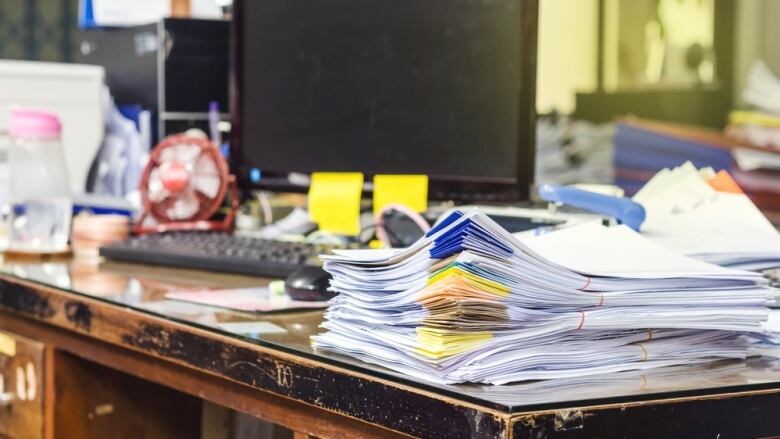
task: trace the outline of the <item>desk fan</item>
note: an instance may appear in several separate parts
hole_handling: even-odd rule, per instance
[[[228,166],[218,149],[206,139],[183,135],[174,135],[165,139],[155,147],[141,176],[140,188],[143,210],[134,227],[134,232],[138,234],[154,233],[170,231],[231,231],[239,202],[236,178],[228,173]],[[220,221],[210,219],[220,208],[229,189],[231,204],[229,213]],[[156,224],[149,226],[143,224],[149,215],[155,220]]]

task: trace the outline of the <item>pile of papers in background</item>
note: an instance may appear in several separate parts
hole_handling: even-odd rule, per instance
[[[586,121],[576,120],[563,116],[538,117],[536,127],[536,156],[535,177],[537,183],[560,184],[567,184],[583,182],[594,183],[612,183],[614,178],[611,165],[614,147],[612,141],[614,124],[594,124]]]
[[[770,216],[773,221],[780,223],[780,82],[763,62],[757,62],[750,71],[743,98],[752,108],[746,111],[736,111],[731,114],[725,133],[708,129],[644,120],[625,120],[617,124],[614,138],[615,148],[614,158],[615,182],[629,194],[634,194],[658,171],[676,166],[690,160],[696,167],[712,167],[715,171],[726,170],[759,208]]]
[[[780,267],[780,234],[724,170],[716,174],[710,167],[697,170],[693,163],[688,162],[683,165],[672,169],[664,169],[653,177],[632,199],[645,207],[647,217],[641,228],[642,235],[676,252],[703,261],[723,266],[748,270],[761,270]]]
[[[742,94],[743,99],[748,103],[755,107],[759,112],[769,116],[775,116],[780,115],[780,80],[776,77],[768,66],[764,61],[758,60],[753,63],[748,74],[747,82]],[[769,146],[759,141],[754,143],[764,146]],[[771,143],[773,146],[780,147],[780,144]]]
[[[594,221],[522,240],[507,232],[477,209],[450,215],[416,243],[404,250],[349,250],[323,256],[325,269],[333,275],[332,288],[339,293],[326,312],[325,332],[313,337],[314,347],[341,353],[437,383],[475,382],[499,384],[534,379],[558,378],[675,365],[689,365],[726,358],[745,358],[749,344],[743,333],[760,332],[769,312],[765,305],[770,291],[760,274],[716,266],[680,255],[653,242],[624,226],[606,227]]]
[[[757,111],[740,110],[731,112],[726,131],[729,137],[746,142],[756,146],[767,148],[780,149],[780,117],[774,114]],[[774,162],[778,160],[773,154],[763,153],[762,157],[774,157]],[[741,166],[745,160],[739,160]],[[750,160],[751,156],[746,158]]]

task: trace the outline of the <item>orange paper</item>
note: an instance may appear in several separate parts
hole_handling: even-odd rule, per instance
[[[740,194],[744,194],[744,193],[737,183],[734,180],[727,171],[721,170],[712,178],[708,182],[712,188],[719,192],[731,193]]]

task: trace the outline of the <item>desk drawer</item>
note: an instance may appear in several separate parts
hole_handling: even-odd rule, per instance
[[[43,344],[6,332],[0,331],[0,437],[21,438],[42,438],[44,434],[44,391],[45,387],[44,374],[44,358],[45,352]]]

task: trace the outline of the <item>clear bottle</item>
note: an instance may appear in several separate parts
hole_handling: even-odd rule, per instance
[[[21,253],[59,253],[67,251],[70,232],[72,209],[67,171],[61,140],[61,125],[56,115],[49,112],[34,110],[14,110],[11,115],[9,130],[11,141],[8,156],[10,184],[9,189],[9,225],[10,229],[8,250]]]
[[[10,144],[10,139],[8,136],[0,135],[0,252],[4,251],[7,247],[9,238],[9,216],[10,211],[9,198],[9,178],[8,151]]]

